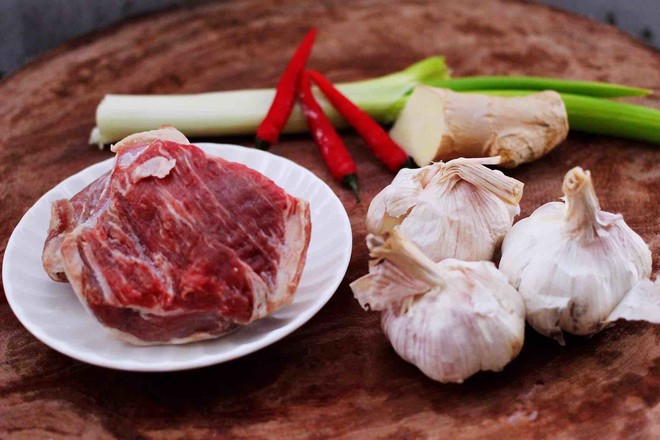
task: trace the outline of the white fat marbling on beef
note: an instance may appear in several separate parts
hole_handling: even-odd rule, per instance
[[[160,156],[149,159],[133,170],[131,177],[133,183],[145,178],[152,177],[162,178],[166,177],[175,166],[177,161],[174,159],[170,159]]]
[[[180,132],[170,126],[162,126],[160,129],[143,132],[130,135],[110,147],[112,152],[117,152],[125,147],[148,145],[157,140],[174,142],[180,144],[188,145],[190,144],[187,138]]]

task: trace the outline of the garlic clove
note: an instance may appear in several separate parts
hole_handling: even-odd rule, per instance
[[[415,201],[426,185],[426,181],[427,175],[431,174],[438,167],[431,167],[423,169],[403,169],[398,173],[392,183],[392,187],[387,194],[387,214],[395,218],[399,218],[407,214],[410,209],[415,205]]]
[[[564,337],[559,324],[561,317],[563,311],[568,308],[571,298],[565,297],[538,296],[525,302],[525,306],[527,311],[526,318],[529,323],[540,333],[555,340],[561,345],[565,345]]]
[[[567,174],[564,181],[565,203],[553,202],[542,206],[529,217],[518,222],[504,239],[500,267],[524,298],[527,311],[527,321],[538,331],[563,343],[562,330],[577,335],[589,335],[601,330],[609,321],[610,314],[638,282],[649,276],[651,268],[651,255],[648,247],[639,236],[627,226],[621,215],[600,211],[589,172],[576,167]]]
[[[382,234],[386,232],[384,225],[387,214],[386,214],[388,194],[391,188],[388,186],[376,195],[372,200],[369,206],[367,215],[365,221],[367,231],[373,234]],[[395,225],[399,223],[396,221]]]
[[[472,159],[459,158],[445,163],[436,163],[417,170],[403,170],[395,177],[394,181],[373,199],[367,214],[366,224],[368,232],[378,234],[388,232],[398,226],[404,234],[412,240],[435,262],[445,258],[456,258],[470,261],[491,259],[501,244],[502,240],[511,227],[514,216],[520,213],[519,204],[524,184],[496,170],[489,169],[485,165],[498,163],[499,158],[494,158]]]
[[[439,261],[445,258],[455,258],[468,261],[490,260],[500,245],[504,237],[511,227],[518,210],[517,205],[513,207],[482,191],[475,191],[471,183],[461,180],[454,182],[448,180],[431,182],[427,191],[420,195],[415,207],[401,223],[400,229],[407,237],[411,237],[420,248],[434,261]],[[443,197],[437,197],[438,193],[452,193]]]
[[[449,258],[437,264],[427,257],[396,228],[384,239],[370,235],[367,244],[375,261],[370,265],[370,273],[350,285],[362,307],[373,310],[383,310],[381,322],[383,330],[397,353],[405,360],[414,364],[429,377],[440,382],[460,382],[477,372],[484,370],[499,371],[519,353],[524,339],[524,305],[521,297],[491,262],[465,262]]]
[[[656,324],[660,324],[660,278],[653,282],[647,279],[641,281],[631,289],[608,317],[607,322],[613,322],[619,319],[630,320],[640,320],[650,322]]]
[[[422,191],[428,180],[436,171],[437,166],[431,166],[420,169],[401,169],[390,184],[374,197],[369,207],[366,219],[367,231],[374,234],[383,234],[398,226],[415,204],[417,198]]]

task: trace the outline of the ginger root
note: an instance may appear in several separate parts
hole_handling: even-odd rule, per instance
[[[512,167],[540,158],[565,139],[568,131],[568,123],[566,109],[560,95],[553,91],[546,91],[522,97],[500,97],[481,94],[459,93],[446,89],[417,85],[390,132],[391,136],[413,159],[421,167],[433,161],[448,160],[460,157],[479,157],[500,156],[500,166]]]

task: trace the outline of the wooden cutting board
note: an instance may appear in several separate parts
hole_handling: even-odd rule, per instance
[[[622,323],[592,338],[570,338],[565,348],[528,330],[522,354],[500,374],[479,374],[460,386],[436,384],[397,357],[380,331],[377,315],[361,311],[347,285],[367,271],[364,219],[369,200],[394,177],[369,155],[358,138],[347,132],[344,137],[358,162],[365,201],[357,205],[350,194],[333,183],[308,136],[285,137],[272,151],[308,167],[337,190],[350,216],[354,234],[353,259],[343,284],[326,307],[309,323],[280,342],[245,358],[201,370],[164,374],[141,374],[114,371],[82,364],[53,351],[32,337],[16,320],[4,297],[0,295],[0,438],[250,438],[640,438],[660,438],[660,327],[637,323]],[[501,0],[410,3],[387,1],[264,2],[256,1],[204,3],[134,20],[61,46],[0,82],[0,249],[3,253],[13,227],[39,196],[69,175],[112,155],[86,144],[97,104],[105,93],[180,93],[273,86],[299,39],[312,24],[320,29],[311,65],[339,82],[394,72],[429,55],[444,54],[455,75],[494,74],[530,74],[616,82],[660,90],[660,54],[611,27],[534,4]],[[592,170],[603,208],[624,214],[628,224],[650,243],[654,256],[654,274],[660,267],[660,149],[649,144],[574,133],[548,157],[509,173],[526,184],[521,217],[527,216],[542,203],[559,198],[562,175],[576,164]],[[657,96],[637,100],[660,108]],[[250,146],[250,138],[222,139]]]

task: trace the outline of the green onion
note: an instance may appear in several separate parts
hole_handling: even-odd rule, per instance
[[[628,103],[566,93],[560,93],[567,110],[570,129],[590,133],[614,136],[660,144],[660,110],[653,108]],[[476,90],[470,92],[491,94],[501,96],[523,96],[534,92],[526,90]]]
[[[450,79],[447,67],[442,57],[429,57],[399,72],[369,80],[339,84],[338,89],[352,101],[382,124],[390,124],[394,122],[414,87],[421,84],[467,92],[487,93],[503,96],[519,96],[542,90],[554,90],[560,92],[567,108],[570,129],[660,143],[660,110],[601,98],[647,95],[650,90],[600,82],[578,81],[526,76],[477,76]],[[172,125],[190,137],[254,134],[261,121],[266,114],[274,95],[274,89],[256,89],[185,95],[107,95],[99,105],[96,114],[97,127],[93,130],[90,142],[101,144],[117,141],[132,133],[155,129],[165,124]],[[288,133],[304,132],[308,128],[300,109],[297,105],[284,131]],[[334,125],[341,128],[347,124],[321,94],[316,93],[319,103]]]
[[[473,76],[426,82],[431,86],[451,89],[455,91],[494,90],[553,90],[563,93],[569,93],[579,95],[610,98],[619,97],[641,96],[651,94],[652,90],[602,82],[566,80],[551,78],[528,76]]]
[[[117,141],[133,133],[155,129],[165,124],[172,125],[189,137],[203,136],[242,135],[253,134],[266,114],[274,96],[274,89],[256,89],[185,95],[106,95],[98,107],[96,113],[96,126],[90,138],[91,143],[104,144]],[[337,88],[353,102],[381,122],[386,122],[392,116],[389,110],[392,105],[411,91],[417,85],[449,78],[448,70],[442,57],[430,57],[396,73],[365,81],[338,84]],[[307,131],[307,125],[300,109],[296,106],[284,131],[289,133]],[[336,126],[342,127],[347,124],[319,92],[316,96],[324,111]]]

